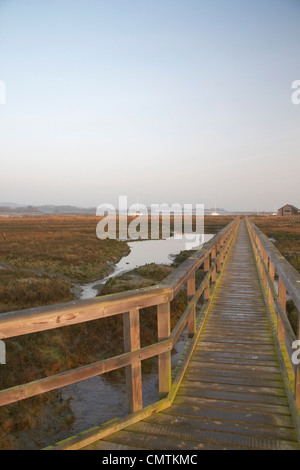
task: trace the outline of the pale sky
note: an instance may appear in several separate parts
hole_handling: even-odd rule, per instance
[[[0,202],[14,202],[24,204],[69,204],[87,207],[108,203],[117,204],[120,195],[126,195],[131,205],[138,198],[141,203],[200,203],[209,208],[215,205],[230,210],[274,210],[289,202],[300,207],[299,177],[300,173],[300,106],[292,103],[292,83],[300,78],[300,0],[4,0],[0,0],[0,80],[6,84],[6,103],[0,105]]]

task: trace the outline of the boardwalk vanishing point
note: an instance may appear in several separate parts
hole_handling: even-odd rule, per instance
[[[300,276],[252,222],[246,218],[237,218],[157,286],[81,302],[27,311],[4,314],[0,320],[0,338],[49,329],[112,315],[122,314],[124,319],[124,354],[61,374],[0,392],[0,405],[10,403],[126,366],[128,405],[129,414],[48,447],[47,450],[145,450],[223,450],[227,449],[300,450],[300,429],[299,418],[300,396],[299,366],[291,362],[293,342],[299,339],[299,333],[292,330],[286,315],[287,294],[300,311]],[[151,405],[143,407],[141,361],[158,355],[160,399]],[[140,348],[139,309],[157,304],[158,344]],[[187,289],[188,306],[174,329],[170,328],[171,302],[181,289]],[[171,370],[171,350],[186,327],[190,336],[183,354],[173,374]],[[197,287],[197,270],[204,269],[205,276]],[[199,312],[198,306],[200,298],[204,299]]]

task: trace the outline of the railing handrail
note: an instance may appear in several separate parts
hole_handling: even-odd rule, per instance
[[[176,294],[182,287],[186,281],[198,268],[209,255],[214,248],[231,229],[236,222],[237,218],[230,223],[216,234],[210,241],[205,244],[205,247],[199,250],[179,266],[160,283],[149,287],[130,290],[124,292],[104,295],[96,298],[73,301],[47,306],[19,310],[4,313],[0,315],[0,339],[5,339],[16,336],[48,330],[107,317],[124,313],[129,310],[145,308],[172,301]]]
[[[273,265],[277,274],[281,279],[291,299],[294,303],[299,312],[300,310],[300,275],[296,269],[291,265],[268,238],[252,221],[248,219],[251,226],[259,238],[261,243]]]
[[[159,285],[145,289],[141,289],[100,297],[96,300],[73,302],[52,307],[35,308],[17,312],[11,312],[0,316],[0,338],[6,338],[27,333],[47,330],[63,326],[97,319],[119,314],[123,314],[124,326],[124,342],[125,350],[124,354],[38,380],[0,391],[0,406],[18,401],[120,368],[125,366],[128,373],[128,394],[131,398],[130,408],[134,411],[141,409],[142,405],[137,393],[141,388],[141,372],[140,365],[142,360],[159,355],[159,390],[161,395],[166,395],[170,389],[171,358],[170,353],[184,327],[188,325],[189,336],[194,336],[196,332],[196,318],[195,314],[196,304],[204,291],[204,299],[209,299],[210,281],[216,282],[216,272],[220,273],[222,264],[230,247],[238,226],[239,216],[223,229],[203,248],[197,252],[184,262],[169,276]],[[139,317],[139,309],[157,305],[158,337],[158,342],[144,348],[140,348]],[[188,305],[171,333],[170,327],[170,302],[176,294],[187,283]],[[195,271],[204,263],[205,276],[196,291],[195,285]]]
[[[289,384],[287,391],[289,396],[292,387],[294,401],[290,400],[292,412],[296,426],[300,437],[300,419],[297,407],[300,409],[300,365],[293,362],[292,358],[294,342],[298,343],[300,336],[300,275],[278,250],[249,218],[246,218],[249,233],[257,263],[259,272],[266,298],[271,314],[270,318],[277,336],[278,346],[278,351],[286,376],[286,380]],[[293,302],[298,312],[298,331],[294,332],[286,313],[286,309],[287,293]],[[278,277],[278,293],[275,287],[274,282],[276,273]],[[290,364],[287,363],[285,353],[282,348],[286,349]],[[289,374],[290,366],[292,367],[292,372]],[[273,318],[272,311],[277,315]]]

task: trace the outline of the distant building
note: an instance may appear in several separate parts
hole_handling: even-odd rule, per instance
[[[300,215],[300,210],[296,207],[290,204],[287,204],[285,205],[279,209],[278,210],[278,216],[289,216]]]

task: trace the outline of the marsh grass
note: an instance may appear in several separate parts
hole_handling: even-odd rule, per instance
[[[68,301],[74,299],[74,295],[72,291],[73,286],[72,283],[64,279],[49,277],[46,275],[39,275],[25,271],[8,268],[0,270],[0,313],[8,311],[17,310],[21,308],[28,308],[51,304],[58,302]]]
[[[266,236],[275,240],[277,240],[274,243],[276,247],[282,254],[294,267],[300,273],[300,216],[288,217],[280,217],[270,216],[268,217],[251,217],[251,219]]]
[[[61,276],[73,281],[90,281],[104,277],[111,272],[108,263],[114,263],[120,260],[123,255],[130,253],[126,242],[114,240],[98,240],[96,233],[97,217],[60,217],[48,216],[48,217],[0,219],[0,263],[11,268],[27,270],[35,273]],[[5,240],[1,235],[5,233]]]
[[[0,218],[0,267],[5,269],[0,269],[0,313],[27,308],[58,303],[74,299],[73,285],[77,283],[94,281],[103,278],[113,270],[112,266],[130,252],[127,243],[114,240],[99,240],[96,235],[96,226],[99,219],[91,216]],[[5,340],[7,352],[7,366],[1,366],[0,390],[32,381],[119,354],[124,353],[123,340],[123,322],[122,315]],[[52,392],[0,408],[0,449],[40,448],[68,436],[68,427],[73,418],[69,402],[62,400],[61,390]],[[182,257],[174,259],[174,266],[147,265],[110,280],[102,291],[100,295],[154,285],[166,277],[181,261],[192,254],[187,251]],[[157,341],[156,306],[140,310],[141,338],[141,345],[145,346]],[[184,310],[187,303],[185,288],[171,302],[171,322],[173,328]],[[212,233],[229,223],[232,217],[218,219],[214,217],[207,219],[205,226],[206,233]],[[155,360],[150,359],[142,363],[144,374],[152,371],[156,366]],[[124,371],[107,374],[108,379],[117,380]]]

